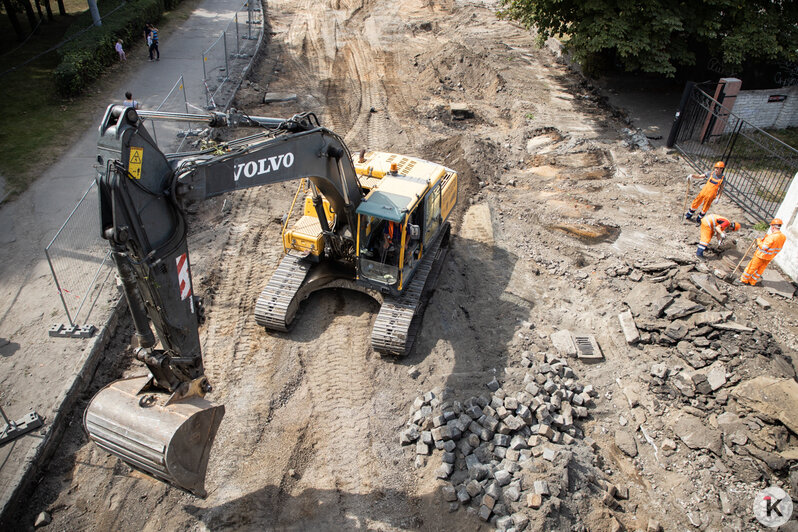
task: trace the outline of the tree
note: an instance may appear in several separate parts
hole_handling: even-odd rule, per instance
[[[24,8],[30,26],[32,32],[38,27],[38,21],[33,10],[30,0],[15,0]]]
[[[35,0],[35,3],[39,21],[44,21],[44,16],[42,11],[41,6],[40,0]]]
[[[49,22],[52,22],[54,17],[53,14],[50,3],[50,0],[43,0],[44,6],[45,4],[45,9],[47,14],[47,18]]]
[[[696,0],[500,0],[499,16],[518,21],[528,28],[535,27],[541,43],[550,37],[561,38],[577,60],[586,67],[596,66],[599,58],[613,57],[628,71],[652,73],[673,77],[678,68],[695,66],[698,59],[713,59],[731,69],[738,68],[746,61],[794,61],[798,56],[798,3],[791,0]]]
[[[100,27],[102,23],[97,4],[96,0],[88,0],[88,4],[89,8],[93,21],[94,25]]]
[[[16,34],[19,41],[23,41],[27,35],[23,29],[16,15],[15,7],[11,4],[10,0],[2,0],[2,5]]]

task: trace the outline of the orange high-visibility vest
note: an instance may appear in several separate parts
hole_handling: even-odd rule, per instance
[[[731,224],[730,220],[727,219],[719,215],[714,214],[710,214],[702,219],[702,224],[705,223],[714,231],[717,229],[721,231],[725,231]]]
[[[771,261],[782,248],[786,240],[786,236],[780,231],[776,231],[760,239],[757,240],[757,250],[754,255],[756,257],[761,259]]]

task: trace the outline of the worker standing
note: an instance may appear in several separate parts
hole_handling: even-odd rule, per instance
[[[719,199],[722,191],[724,180],[723,172],[726,165],[722,160],[715,163],[713,171],[702,174],[688,174],[687,178],[688,182],[692,179],[697,180],[706,179],[706,182],[699,193],[694,200],[685,214],[685,219],[691,220],[697,208],[702,205],[701,211],[696,218],[696,221],[700,223],[715,199]]]
[[[777,217],[771,221],[769,232],[762,238],[756,240],[757,249],[747,266],[740,279],[742,283],[754,286],[757,282],[761,280],[761,276],[767,266],[783,247],[787,237],[781,232],[782,220]]]
[[[703,255],[713,236],[717,236],[719,240],[720,245],[725,238],[727,230],[734,231],[738,231],[742,226],[736,222],[732,222],[728,219],[720,215],[712,214],[705,217],[701,220],[700,239],[696,253],[696,257],[703,258]]]

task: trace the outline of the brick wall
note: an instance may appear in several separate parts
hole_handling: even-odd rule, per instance
[[[737,96],[732,111],[736,115],[751,124],[763,129],[773,128],[782,129],[789,127],[798,127],[798,86],[792,86],[765,90],[741,90]],[[784,100],[779,102],[767,101],[774,96],[787,96]]]

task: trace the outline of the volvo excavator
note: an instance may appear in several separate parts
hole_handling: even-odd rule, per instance
[[[457,173],[450,168],[417,158],[365,150],[353,157],[340,137],[321,126],[313,113],[298,114],[288,119],[253,117],[234,111],[207,115],[164,113],[111,105],[107,109],[99,129],[97,178],[102,237],[108,241],[136,331],[135,357],[149,369],[148,375],[114,381],[95,394],[84,414],[84,426],[92,441],[137,468],[203,498],[209,452],[225,410],[205,397],[212,389],[204,371],[198,330],[204,316],[202,300],[194,293],[187,242],[188,223],[185,211],[188,205],[233,191],[297,179],[307,193],[301,215],[289,229],[287,221],[282,230],[284,256],[256,301],[254,319],[269,330],[288,331],[302,300],[323,287],[358,290],[375,298],[381,305],[371,336],[372,349],[382,354],[403,355],[411,349],[424,307],[435,283],[448,247],[450,228],[448,218],[457,200]],[[211,128],[257,127],[255,134],[190,153],[164,154],[146,128],[144,119],[204,122]]]

